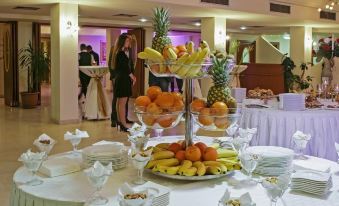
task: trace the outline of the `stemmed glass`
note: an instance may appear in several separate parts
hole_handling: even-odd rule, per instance
[[[321,94],[323,93],[323,88],[321,84],[317,84],[317,93],[319,98],[321,98]]]
[[[81,138],[72,138],[68,140],[71,142],[73,149],[72,151],[74,155],[77,155],[79,153],[78,146],[80,144],[81,140]]]
[[[245,151],[241,153],[239,157],[241,164],[243,168],[247,173],[249,178],[249,182],[252,182],[254,180],[252,176],[252,174],[256,167],[258,163],[258,162],[261,158],[261,156],[256,154],[253,154],[246,152],[246,149]],[[255,183],[257,182],[255,181],[254,181]]]
[[[47,156],[45,152],[37,153],[33,153],[29,150],[28,149],[27,153],[22,154],[18,160],[19,161],[23,162],[24,166],[32,173],[32,177],[31,180],[28,181],[24,184],[31,186],[35,186],[39,185],[43,183],[43,180],[39,179],[36,174],[40,167],[41,167],[42,163],[46,158]]]
[[[133,166],[137,169],[138,172],[137,179],[132,182],[137,185],[141,185],[145,183],[146,182],[143,178],[144,167],[146,166],[151,157],[152,150],[149,150],[145,152],[139,152],[132,156],[132,162]]]
[[[328,87],[329,83],[329,79],[325,77],[323,77],[322,80],[322,84],[325,96],[325,101],[327,99]]]
[[[271,202],[271,206],[277,206],[277,203],[278,199],[281,199],[283,195],[288,188],[290,183],[291,177],[291,173],[286,173],[288,174],[284,174],[278,177],[268,177],[264,179],[263,178],[262,185],[266,190]]]
[[[193,140],[198,141],[199,141],[199,139],[196,134],[200,127],[199,126],[195,121],[193,124]]]
[[[86,202],[89,205],[104,205],[108,203],[108,199],[105,197],[101,196],[100,192],[105,184],[107,183],[109,176],[111,176],[113,172],[112,167],[112,163],[106,166],[106,168],[102,165],[97,160],[94,165],[93,167],[89,168],[84,171],[87,176],[88,180],[93,187],[95,188],[95,192],[93,194]],[[109,169],[105,169],[107,168],[111,168]]]
[[[161,137],[164,130],[165,129],[154,129],[156,135],[154,139],[158,141],[161,141]]]
[[[308,158],[304,155],[304,151],[306,148],[307,144],[309,140],[303,139],[296,139],[294,138],[293,140],[295,145],[296,153],[296,159],[306,159]]]

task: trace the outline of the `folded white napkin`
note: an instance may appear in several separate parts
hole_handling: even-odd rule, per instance
[[[257,133],[257,128],[250,128],[242,129],[244,128],[239,128],[239,135],[242,139],[243,138],[247,139],[248,142],[250,142],[255,134]]]
[[[145,133],[147,129],[145,125],[139,125],[138,123],[134,123],[130,129],[128,129],[129,133],[133,136],[141,134],[139,133],[143,134]]]
[[[227,188],[223,196],[222,197],[219,201],[223,206],[227,206],[227,202],[233,199],[238,199],[240,203],[241,206],[251,206],[252,204],[252,200],[250,194],[248,192],[242,195],[238,198],[231,197],[231,195],[228,189]]]
[[[82,131],[78,129],[76,129],[74,133],[67,131],[64,135],[64,140],[67,140],[81,138],[88,138],[89,136],[87,132],[88,131]]]
[[[311,139],[311,135],[310,134],[306,134],[298,130],[298,131],[295,132],[292,137],[293,137],[294,140],[304,140],[309,141]]]
[[[35,138],[34,144],[40,143],[38,142],[40,141],[49,140],[50,142],[50,144],[54,144],[55,142],[55,140],[51,138],[51,137],[44,133],[42,134],[36,139]]]
[[[50,177],[53,177],[65,175],[70,173],[77,172],[81,170],[81,167],[80,162],[77,161],[73,159],[65,157],[61,157],[57,158],[49,159],[47,161],[43,162],[43,163],[39,171],[40,172]]]
[[[31,152],[31,149],[28,149],[27,152],[26,152],[22,154],[21,155],[18,160],[24,162],[36,160],[41,160],[45,158],[46,157],[46,153],[44,152],[37,153]]]
[[[103,145],[119,145],[123,146],[124,144],[120,142],[110,141],[103,140],[98,142],[97,142],[91,145],[94,145],[92,146]]]
[[[112,175],[113,171],[112,167],[112,163],[111,162],[106,166],[102,165],[99,161],[96,161],[93,166],[85,170],[84,171],[87,176],[96,177],[108,176]]]
[[[326,172],[326,173],[330,172],[330,164],[327,163],[322,161],[316,161],[315,159],[307,160],[301,160],[297,159],[293,161],[293,169],[297,171],[300,170],[310,170],[322,172]]]
[[[227,134],[231,136],[235,135],[235,134],[237,131],[239,127],[239,125],[237,124],[235,124],[230,127],[226,129]]]

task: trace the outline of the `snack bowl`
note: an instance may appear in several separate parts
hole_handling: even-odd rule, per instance
[[[44,152],[48,155],[53,148],[54,146],[57,142],[54,140],[48,141],[50,142],[46,141],[43,141],[35,140],[34,143],[35,146],[37,146],[40,152]]]
[[[152,112],[148,112],[146,107],[136,106],[135,107],[135,112],[137,116],[139,121],[148,128],[151,129],[169,129],[174,127],[177,126],[181,119],[184,113],[183,108],[179,107],[163,108],[159,108],[159,110]]]
[[[205,130],[218,131],[224,131],[230,127],[236,124],[240,117],[241,117],[240,112],[237,108],[228,108],[228,111],[218,109],[214,108],[203,108],[203,109],[196,111],[198,110],[192,110],[191,108],[191,113],[193,116],[194,121],[203,129]]]
[[[118,192],[118,198],[120,205],[127,206],[140,206],[147,205],[152,202],[153,197],[149,192],[147,189],[139,190],[138,189],[126,190],[122,188],[120,188]]]

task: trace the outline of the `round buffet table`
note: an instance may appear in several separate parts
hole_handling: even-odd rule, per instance
[[[13,186],[10,206],[77,206],[84,205],[85,200],[92,194],[93,189],[88,182],[86,177],[82,171],[58,177],[50,178],[40,176],[44,181],[43,185],[35,186],[27,186],[22,184],[28,177],[29,173],[25,168],[21,167],[15,173],[13,179]],[[145,179],[168,187],[172,190],[170,194],[170,206],[185,206],[189,205],[200,206],[216,206],[227,187],[231,192],[231,196],[239,196],[244,193],[249,192],[254,202],[259,206],[270,206],[270,201],[265,190],[260,184],[251,187],[241,185],[237,178],[243,174],[239,171],[235,171],[232,175],[223,178],[212,180],[196,182],[181,181],[162,178],[145,172]],[[328,160],[312,157],[304,161],[310,161],[315,164],[330,164],[333,181],[333,186],[330,193],[325,197],[317,197],[303,193],[299,193],[288,191],[283,195],[283,202],[279,201],[281,205],[291,206],[308,205],[335,206],[339,206],[339,178],[338,174],[333,174],[339,172],[339,166],[334,162]],[[104,188],[102,194],[110,199],[107,206],[118,206],[116,199],[118,188],[125,182],[131,182],[136,176],[136,170],[129,166],[126,168],[115,171]],[[167,138],[168,142],[176,141],[179,137]],[[198,137],[203,141],[210,138]],[[68,152],[57,156],[63,155],[71,156]],[[151,142],[151,144],[156,144],[160,142]],[[53,158],[56,156],[52,156],[48,158]]]
[[[88,86],[85,105],[85,109],[84,113],[86,119],[106,119],[110,118],[111,111],[111,107],[108,98],[101,81],[103,76],[107,73],[109,72],[109,70],[107,66],[79,66],[79,70],[80,70],[86,74],[86,75],[91,77],[91,79]]]
[[[265,145],[280,146],[290,148],[294,148],[292,136],[297,130],[299,130],[307,134],[311,134],[312,138],[308,144],[305,153],[312,156],[316,156],[334,161],[337,161],[338,157],[335,148],[335,142],[339,142],[339,110],[312,109],[303,111],[285,111],[271,108],[267,109],[247,108],[243,108],[242,112],[241,127],[244,128],[257,128],[258,133],[252,140],[251,145]]]

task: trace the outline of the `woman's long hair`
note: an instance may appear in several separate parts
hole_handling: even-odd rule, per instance
[[[113,51],[111,55],[112,59],[111,66],[112,70],[115,70],[116,68],[116,58],[119,51],[121,51],[124,46],[125,42],[128,37],[127,33],[122,33],[124,34],[121,34],[117,40],[116,39],[115,45],[113,49]]]

